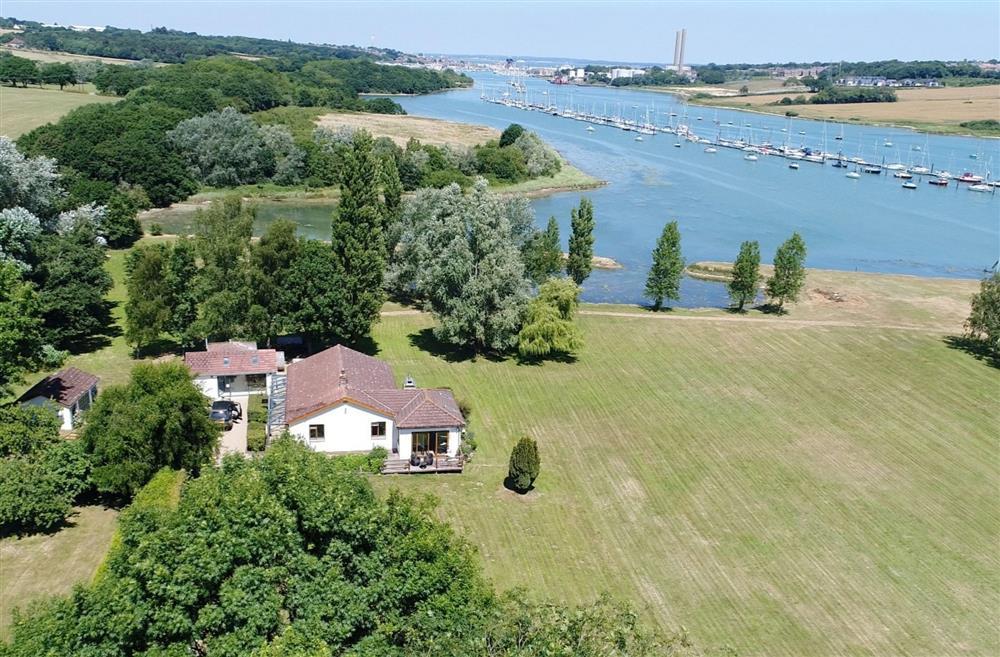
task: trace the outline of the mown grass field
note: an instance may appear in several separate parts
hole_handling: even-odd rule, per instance
[[[958,125],[963,122],[1000,118],[1000,85],[983,85],[985,86],[906,89],[895,89],[899,101],[890,103],[856,103],[825,105],[775,105],[785,96],[796,97],[798,93],[785,91],[778,93],[736,97],[691,99],[696,103],[706,105],[758,111],[784,115],[786,111],[798,112],[799,116],[812,119],[908,126],[927,131],[962,134],[977,134],[976,130],[964,128]],[[993,132],[977,131],[985,136],[992,136]]]
[[[384,317],[375,334],[383,358],[424,386],[449,386],[472,407],[471,427],[481,447],[464,474],[377,478],[376,486],[438,495],[441,513],[478,546],[487,574],[502,588],[524,585],[539,594],[572,600],[589,599],[604,589],[638,604],[652,621],[670,630],[683,624],[702,647],[735,646],[741,655],[995,655],[1000,649],[994,618],[1000,599],[1000,513],[995,500],[1000,480],[996,447],[1000,371],[947,345],[940,334],[872,328],[783,326],[778,322],[679,321],[648,315],[631,317],[582,316],[586,345],[577,362],[531,366],[485,360],[451,362],[420,349],[432,320],[422,315]],[[502,488],[510,447],[521,433],[540,441],[543,464],[536,491],[522,498]]]
[[[15,88],[7,86],[0,86],[0,135],[5,135],[13,139],[37,127],[56,121],[70,111],[80,106],[96,102],[114,102],[120,98],[96,95],[88,92],[71,90],[60,91],[58,87],[46,88],[31,87],[27,88]]]
[[[99,506],[86,506],[77,508],[65,527],[54,533],[30,535],[22,538],[7,537],[0,540],[0,640],[7,639],[14,607],[24,607],[34,600],[54,595],[64,595],[70,592],[75,584],[84,583],[92,577],[102,561],[111,543],[117,524],[117,511]]]

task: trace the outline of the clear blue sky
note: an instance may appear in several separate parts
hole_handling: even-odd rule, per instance
[[[686,62],[699,63],[905,59],[1000,59],[1000,1],[926,0],[889,1],[707,2],[445,2],[345,2],[330,0],[292,1],[143,0],[101,1],[1,0],[0,15],[64,24],[111,25],[147,30],[158,25],[206,34],[243,35],[311,42],[384,46],[412,52],[474,53],[668,63],[672,58],[675,30],[688,28]]]

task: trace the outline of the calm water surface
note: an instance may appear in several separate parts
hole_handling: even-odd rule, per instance
[[[626,266],[622,271],[595,272],[585,285],[584,299],[593,302],[640,302],[652,248],[665,222],[676,218],[681,228],[683,252],[687,260],[733,260],[742,240],[759,240],[764,261],[769,261],[777,245],[797,229],[808,245],[810,267],[950,277],[977,277],[998,258],[1000,248],[1000,196],[969,192],[964,184],[937,189],[918,177],[918,190],[904,190],[895,178],[865,174],[858,180],[845,178],[843,169],[803,162],[798,170],[789,170],[787,159],[761,156],[758,162],[745,162],[740,151],[720,148],[717,154],[705,154],[702,146],[685,142],[677,149],[673,135],[644,136],[644,142],[634,142],[635,134],[600,125],[588,133],[584,122],[482,102],[480,93],[503,89],[504,78],[485,74],[476,78],[476,87],[431,96],[396,98],[410,114],[488,125],[501,129],[515,121],[536,132],[563,153],[575,166],[609,183],[606,187],[584,193],[594,201],[597,224],[595,254],[612,257]],[[784,117],[682,105],[668,94],[602,88],[560,87],[537,80],[527,81],[529,98],[542,101],[542,91],[554,94],[557,103],[641,117],[654,106],[662,125],[670,112],[688,113],[689,123],[700,137],[737,136],[740,130],[753,130],[755,140],[806,145],[863,157],[867,160],[932,165],[957,175],[967,170],[983,174],[990,165],[1000,170],[1000,141],[925,135],[906,130],[848,125],[795,119],[791,123]],[[560,223],[564,245],[568,234],[570,209],[579,201],[579,192],[533,200],[539,225],[553,214]],[[688,280],[682,290],[684,306],[724,303],[722,286]],[[843,128],[843,141],[834,140]]]

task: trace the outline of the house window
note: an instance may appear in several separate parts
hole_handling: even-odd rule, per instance
[[[321,441],[325,439],[325,425],[321,424],[313,424],[309,426],[309,439],[312,441]]]
[[[413,453],[428,452],[433,452],[439,454],[447,454],[448,450],[448,443],[449,431],[432,431],[430,432],[413,432],[411,442],[411,450]]]
[[[386,422],[372,422],[371,425],[371,435],[373,438],[382,437],[386,436]]]
[[[266,374],[247,374],[246,378],[248,389],[255,392],[261,392],[266,390]]]
[[[217,380],[218,390],[220,394],[226,392],[230,390],[231,386],[235,379],[235,376],[229,375],[221,375],[217,376]]]

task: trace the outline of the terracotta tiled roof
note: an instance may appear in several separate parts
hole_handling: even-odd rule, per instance
[[[229,342],[227,343],[209,343],[206,351],[186,352],[184,358],[185,363],[191,371],[198,375],[225,375],[273,373],[277,371],[277,352],[272,349],[258,349],[251,343]]]
[[[448,390],[430,389],[396,389],[392,369],[385,362],[339,345],[287,366],[286,421],[290,424],[321,410],[343,402],[351,402],[394,419],[400,428],[464,426],[464,420],[452,393]]]
[[[100,381],[98,377],[74,367],[69,367],[43,379],[21,396],[18,401],[27,401],[39,397],[45,397],[65,407],[70,407]]]

